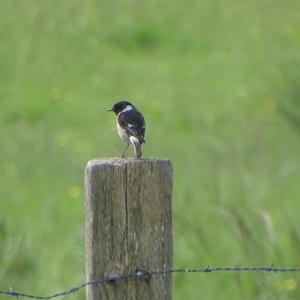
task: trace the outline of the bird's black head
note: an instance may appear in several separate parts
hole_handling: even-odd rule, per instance
[[[117,114],[123,110],[128,106],[130,106],[134,107],[130,102],[126,101],[121,101],[119,102],[118,102],[110,109],[107,111],[112,111],[116,113]]]

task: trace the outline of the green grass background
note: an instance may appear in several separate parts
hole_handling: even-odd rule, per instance
[[[65,289],[85,280],[84,247],[83,175],[86,162],[94,157],[119,156],[124,146],[116,133],[114,116],[105,111],[120,99],[130,99],[146,115],[147,131],[144,156],[171,158],[174,165],[174,266],[179,267],[265,266],[271,261],[276,266],[300,266],[300,260],[300,198],[300,2],[295,0],[279,1],[261,0],[139,1],[133,0],[117,1],[74,0],[70,1],[0,0],[0,289],[13,289],[43,295]],[[300,299],[300,275],[291,273],[214,273],[210,274],[174,274],[174,299]],[[82,291],[73,295],[70,299],[85,299]]]

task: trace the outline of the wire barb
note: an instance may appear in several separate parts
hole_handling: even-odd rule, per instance
[[[267,271],[272,271],[273,267],[272,263],[270,260],[268,267],[267,266]]]
[[[152,273],[143,268],[137,268],[135,273],[137,276],[138,277],[143,278],[150,279],[152,275],[150,274]]]
[[[205,272],[212,272],[212,269],[208,266],[207,266],[204,271]]]
[[[150,280],[154,276],[164,275],[168,274],[177,273],[204,273],[231,271],[255,271],[280,272],[300,272],[300,268],[292,267],[294,268],[274,268],[271,261],[266,267],[219,267],[215,268],[208,266],[204,268],[194,269],[190,268],[180,269],[165,269],[153,271],[150,271],[143,268],[136,268],[135,272],[131,273],[124,273],[120,274],[116,273],[111,273],[103,279],[97,279],[84,282],[73,287],[67,290],[47,296],[37,296],[20,292],[15,291],[10,287],[8,291],[0,290],[0,294],[17,297],[29,298],[34,299],[52,299],[76,293],[84,287],[93,285],[98,286],[102,284],[107,283],[113,284],[118,281],[130,279],[145,279]]]

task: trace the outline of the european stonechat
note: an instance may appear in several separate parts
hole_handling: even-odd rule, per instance
[[[127,145],[122,155],[123,158],[130,144],[134,146],[135,159],[140,159],[142,155],[141,146],[142,143],[145,143],[145,138],[144,140],[146,126],[144,118],[141,112],[138,111],[134,105],[127,101],[118,102],[110,109],[107,111],[114,111],[117,117],[117,130],[119,135],[127,144]]]

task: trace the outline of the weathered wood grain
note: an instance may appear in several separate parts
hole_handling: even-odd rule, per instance
[[[90,161],[87,165],[85,176],[86,237],[86,264],[87,280],[101,279],[110,274],[133,272],[139,267],[151,270],[158,270],[172,267],[172,212],[171,208],[172,188],[172,164],[169,160],[147,159],[136,160],[126,159],[102,159]],[[154,276],[149,279],[130,279],[112,283],[107,283],[97,286],[87,286],[87,300],[149,299],[172,299],[172,279],[170,274],[160,276]]]

